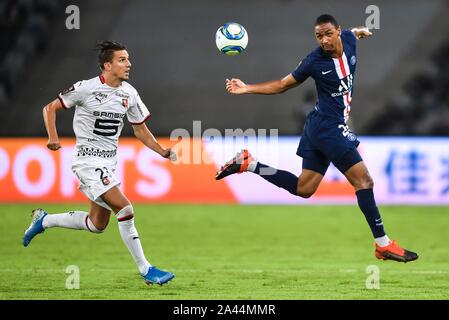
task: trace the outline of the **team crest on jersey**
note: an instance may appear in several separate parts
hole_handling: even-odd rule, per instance
[[[122,102],[123,107],[128,108],[128,98],[124,98],[123,97]]]
[[[102,180],[103,185],[105,185],[105,186],[110,184],[110,179],[109,181],[108,177],[104,177]]]
[[[347,139],[352,142],[356,140],[357,138],[355,134],[351,133],[350,132],[347,136]]]
[[[350,60],[351,65],[355,65],[356,63],[356,57],[354,56],[352,56]]]

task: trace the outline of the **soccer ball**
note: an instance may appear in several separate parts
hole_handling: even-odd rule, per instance
[[[221,52],[227,55],[238,55],[244,51],[248,43],[248,35],[244,27],[238,23],[232,22],[226,23],[217,30],[215,39],[217,47]]]

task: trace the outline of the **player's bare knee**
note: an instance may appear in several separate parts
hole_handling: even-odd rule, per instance
[[[367,189],[373,189],[374,187],[374,183],[372,179],[367,183]]]
[[[100,223],[96,224],[96,228],[98,229],[99,233],[103,233],[106,229],[108,225],[108,222],[104,223]]]
[[[93,221],[89,218],[87,218],[86,221],[86,225],[89,231],[93,233],[103,233],[105,230],[107,226],[107,222],[106,224],[98,222],[99,221]]]
[[[361,189],[373,189],[374,185],[373,179],[368,175],[366,176],[365,176],[361,183]]]
[[[311,188],[307,188],[299,187],[299,185],[296,191],[296,192],[299,197],[305,198],[309,198],[315,193],[315,189]]]
[[[116,217],[119,222],[129,220],[133,218],[134,216],[134,210],[132,205],[131,204],[126,206],[121,209],[116,213]]]
[[[374,183],[371,177],[367,176],[368,177],[364,177],[364,178],[354,182],[353,185],[353,186],[356,191],[364,189],[373,189],[374,185]]]
[[[103,233],[106,229],[107,226],[100,226],[102,227],[98,226],[100,227],[96,227],[96,231],[92,231],[92,232],[97,233]]]
[[[298,193],[298,197],[299,196],[303,198],[307,198],[306,199],[311,197],[314,193],[312,192],[301,192],[303,193]]]

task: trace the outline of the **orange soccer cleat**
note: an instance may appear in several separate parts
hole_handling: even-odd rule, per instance
[[[220,169],[217,173],[215,177],[216,180],[219,180],[229,175],[237,173],[241,173],[247,171],[249,165],[254,159],[247,149],[243,149],[241,152],[237,153],[237,155],[223,166]]]
[[[375,255],[378,259],[385,260],[392,260],[405,263],[411,261],[418,259],[418,255],[415,253],[402,248],[398,245],[396,241],[390,240],[389,246],[381,247],[375,243]]]

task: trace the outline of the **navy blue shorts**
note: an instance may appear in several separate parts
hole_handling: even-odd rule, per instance
[[[304,131],[297,150],[297,154],[303,158],[302,168],[312,170],[324,175],[331,161],[339,171],[344,173],[351,167],[362,160],[357,148],[360,143],[357,139],[356,135],[350,131],[347,125],[342,120],[324,115],[316,111],[312,111],[307,117],[304,128]]]

